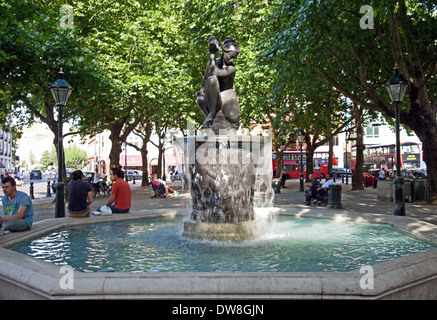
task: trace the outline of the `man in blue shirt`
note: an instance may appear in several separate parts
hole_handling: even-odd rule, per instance
[[[3,230],[8,231],[24,231],[32,229],[34,211],[32,202],[29,196],[25,193],[17,190],[15,179],[11,177],[7,177],[2,180],[2,186],[4,194],[2,198],[3,212],[3,216],[0,217],[0,225]]]

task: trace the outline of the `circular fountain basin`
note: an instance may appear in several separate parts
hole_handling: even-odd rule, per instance
[[[370,274],[363,273],[357,264],[349,271],[323,272],[306,271],[302,272],[292,272],[277,270],[273,272],[255,270],[251,272],[240,271],[231,268],[211,271],[185,272],[154,269],[149,272],[117,272],[88,272],[72,271],[74,286],[70,288],[60,285],[66,275],[59,265],[39,260],[23,254],[2,248],[0,252],[0,262],[4,267],[0,271],[1,298],[49,298],[53,299],[72,298],[142,298],[241,298],[367,298],[436,298],[437,272],[437,250],[433,249],[380,263],[362,262],[371,265],[372,287],[363,285],[363,277]],[[27,237],[33,238],[48,234],[62,227],[122,220],[143,219],[152,215],[145,210],[144,212],[106,217],[95,217],[83,220],[65,218],[47,220],[35,224],[34,230],[24,235],[10,234],[0,238],[1,247],[10,247],[23,241]],[[315,215],[309,214],[298,214],[302,217],[322,218],[390,224],[426,239],[435,242],[436,238],[436,226],[406,217],[398,217],[375,215],[353,215],[345,213],[335,215],[324,213]],[[252,243],[245,249],[243,251],[253,247]],[[291,213],[283,209],[282,214]],[[198,240],[184,240],[194,242]]]
[[[325,219],[299,218],[288,216],[278,216],[273,220],[253,221],[257,230],[266,230],[258,238],[240,240],[247,228],[239,224],[221,224],[199,223],[195,227],[206,227],[195,232],[196,238],[203,234],[206,237],[195,240],[185,238],[186,227],[181,237],[183,218],[157,218],[132,221],[121,221],[102,224],[62,228],[40,238],[26,241],[9,249],[62,266],[67,265],[79,271],[92,272],[110,271],[125,272],[227,272],[231,271],[248,272],[307,272],[348,271],[424,251],[437,248],[436,244],[417,237],[387,225],[333,221]],[[235,236],[230,239],[229,226]]]

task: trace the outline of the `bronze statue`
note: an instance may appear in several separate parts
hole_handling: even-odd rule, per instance
[[[215,36],[209,37],[209,47],[210,59],[207,64],[206,69],[201,85],[201,90],[196,93],[198,105],[206,117],[204,124],[205,127],[211,127],[214,129],[229,129],[231,128],[238,129],[239,125],[239,117],[240,113],[238,99],[233,89],[236,69],[233,63],[240,51],[238,44],[230,36],[226,37],[222,47],[220,42]],[[218,58],[215,57],[215,53],[223,50],[222,55]]]

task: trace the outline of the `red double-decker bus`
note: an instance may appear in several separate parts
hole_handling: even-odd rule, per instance
[[[364,160],[363,167],[364,172],[372,170],[377,171],[384,167],[386,171],[392,171],[396,165],[396,149],[394,144],[389,145],[376,145],[366,146],[363,153]],[[401,160],[400,158],[401,170],[421,168],[421,149],[419,143],[413,142],[402,142],[400,145]],[[356,162],[356,150],[353,146],[352,151],[351,163],[352,171],[354,171]]]
[[[301,154],[300,150],[284,150],[282,158],[282,170],[287,174],[289,179],[299,179],[301,170]],[[328,163],[329,151],[319,151],[315,150],[313,157],[313,172],[315,177],[323,180],[326,176],[328,168]],[[277,153],[273,152],[273,164],[272,162],[273,169],[273,173],[274,177],[279,177],[280,173],[276,173],[276,154]],[[306,154],[303,150],[302,157],[302,161],[304,177],[306,177]],[[333,165],[337,165],[337,160],[333,154]]]
[[[396,148],[394,143],[389,145],[367,145],[363,152],[363,183],[367,182],[367,186],[372,186],[374,178],[373,175],[377,176],[379,170],[384,169],[386,174],[394,178],[394,172],[396,169]],[[400,146],[401,159],[400,160],[401,170],[414,169],[420,168],[422,163],[421,160],[421,149],[419,143],[413,142],[402,142]],[[352,172],[355,172],[356,162],[356,148],[352,146],[351,165]]]

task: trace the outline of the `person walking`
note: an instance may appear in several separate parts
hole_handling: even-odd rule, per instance
[[[100,177],[101,177],[99,172],[98,169],[95,169],[95,174],[94,172],[93,180],[92,182],[97,191],[96,193],[96,197],[100,195]]]
[[[282,170],[280,177],[280,187],[284,188],[288,188],[285,185],[287,178],[287,174],[283,171]]]
[[[67,185],[68,201],[68,211],[69,217],[79,218],[90,217],[90,204],[92,204],[94,199],[93,198],[92,188],[90,184],[84,180],[84,176],[82,170],[75,170],[71,175],[73,180]]]
[[[379,178],[380,182],[382,180],[386,180],[385,174],[384,167],[379,171]]]

